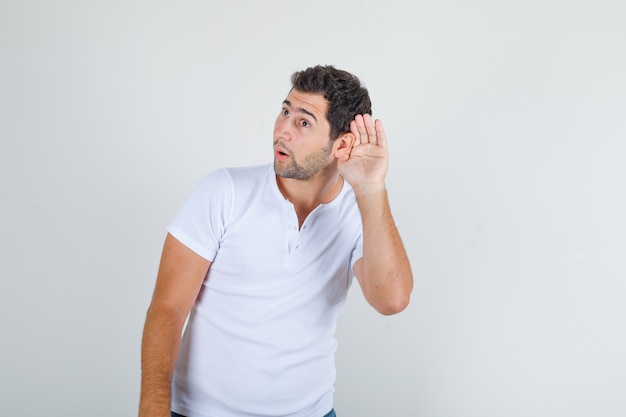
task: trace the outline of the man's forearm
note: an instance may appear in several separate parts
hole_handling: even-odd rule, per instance
[[[359,280],[366,298],[370,304],[383,314],[393,314],[403,310],[408,304],[413,285],[413,280],[409,261],[398,231],[391,214],[386,190],[383,184],[356,191],[357,198],[363,221],[363,257]]]
[[[180,344],[180,337],[184,321],[166,307],[151,306],[147,314],[143,335],[141,358],[142,369],[139,417],[170,417],[171,385],[171,380]]]

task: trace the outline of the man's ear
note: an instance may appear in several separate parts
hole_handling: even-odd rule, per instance
[[[355,139],[355,135],[351,132],[347,132],[340,135],[335,141],[333,148],[334,148],[333,155],[338,159],[347,159],[351,152],[354,145]]]

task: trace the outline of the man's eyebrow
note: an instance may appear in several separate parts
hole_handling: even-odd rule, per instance
[[[293,107],[292,109],[292,105],[289,100],[285,99],[282,104],[284,104],[295,112],[298,112],[306,114],[313,118],[317,123],[317,119],[316,117],[313,113],[301,107]]]

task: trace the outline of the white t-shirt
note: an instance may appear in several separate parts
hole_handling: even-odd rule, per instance
[[[172,410],[189,417],[321,417],[332,408],[335,376],[334,355],[336,348],[335,331],[337,318],[343,307],[353,276],[351,267],[362,255],[362,221],[353,191],[345,181],[340,194],[330,203],[319,206],[309,214],[299,231],[297,216],[293,206],[279,191],[272,164],[254,167],[221,169],[206,176],[196,187],[168,228],[168,232],[195,252],[213,262],[189,318],[172,382]]]

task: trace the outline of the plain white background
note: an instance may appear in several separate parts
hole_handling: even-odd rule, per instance
[[[412,262],[416,281],[411,307],[396,317],[381,317],[365,304],[355,284],[338,329],[336,409],[341,417],[626,416],[626,34],[621,1],[403,1],[347,0],[343,2],[87,1],[0,0],[0,281],[0,404],[5,415],[134,416],[138,403],[140,338],[167,224],[195,183],[213,168],[270,162],[272,124],[288,91],[291,72],[316,64],[333,64],[359,75],[371,92],[375,115],[385,122],[392,156],[388,184],[393,209]]]

